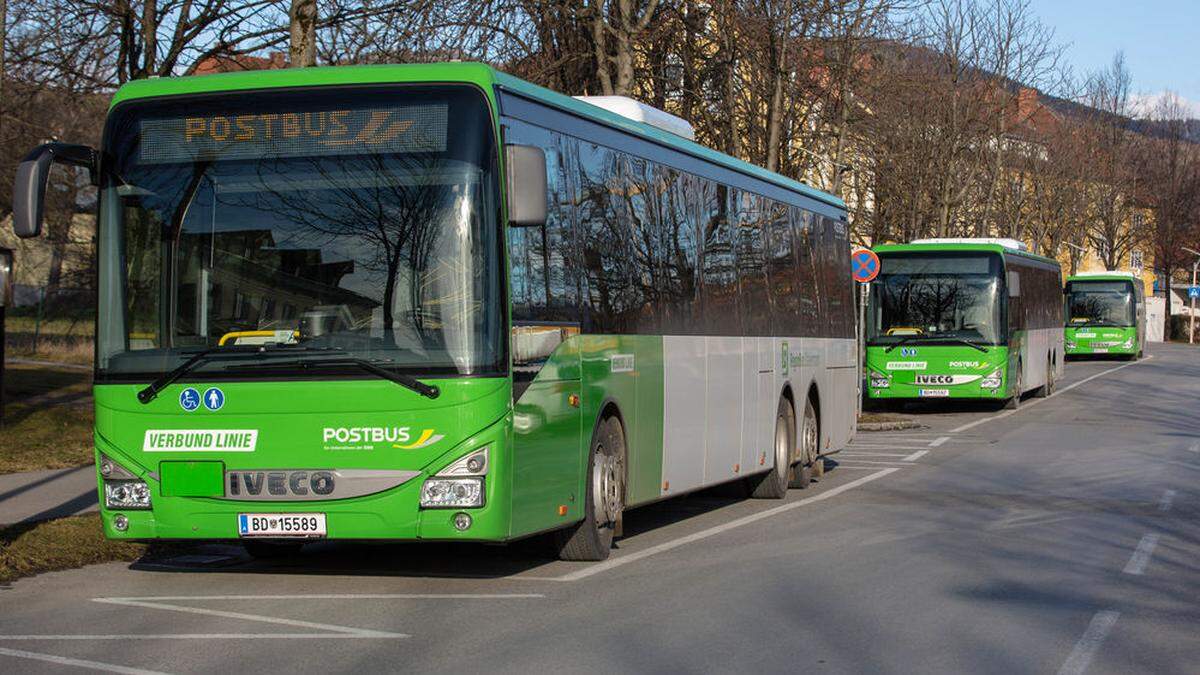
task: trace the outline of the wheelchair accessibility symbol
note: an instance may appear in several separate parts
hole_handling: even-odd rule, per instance
[[[179,398],[179,403],[182,409],[188,412],[196,411],[200,404],[200,396],[198,391],[194,388],[188,387],[181,392]]]

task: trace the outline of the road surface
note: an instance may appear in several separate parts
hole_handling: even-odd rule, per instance
[[[1198,672],[1200,655],[1200,349],[1156,345],[1149,359],[1133,364],[1102,361],[1071,363],[1055,397],[1028,400],[1018,412],[965,408],[950,414],[918,411],[924,429],[861,435],[820,483],[780,501],[750,501],[704,493],[629,513],[626,537],[607,563],[550,562],[528,547],[321,545],[282,566],[251,562],[233,548],[211,547],[155,565],[105,565],[24,580],[0,592],[0,672],[80,672],[80,667],[130,673],[410,671],[414,672],[596,672],[1063,673]]]

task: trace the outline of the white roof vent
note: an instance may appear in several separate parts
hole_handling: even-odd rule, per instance
[[[576,99],[596,106],[638,122],[646,124],[689,140],[695,140],[695,132],[693,126],[684,119],[627,97],[621,96],[575,96]]]
[[[1025,251],[1029,249],[1024,243],[1018,240],[1010,238],[931,238],[917,239],[909,242],[913,244],[989,244],[996,245],[1015,250]]]

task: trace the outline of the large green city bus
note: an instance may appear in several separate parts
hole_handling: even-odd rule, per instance
[[[1039,395],[1050,395],[1063,368],[1062,279],[1058,261],[1029,253],[1020,242],[1008,239],[942,239],[917,240],[907,244],[881,245],[874,249],[880,258],[880,273],[871,286],[867,320],[866,372],[868,396],[873,399],[987,399],[1005,402],[1008,407],[1018,407],[1024,393],[1035,389]]]
[[[1066,356],[1109,355],[1123,356],[1135,360],[1141,357],[1144,351],[1146,332],[1146,311],[1144,282],[1132,272],[1098,272],[1078,274],[1067,278],[1065,290],[1066,319],[1065,336],[1065,352]]]
[[[95,446],[104,530],[109,538],[239,540],[255,555],[293,551],[306,539],[507,541],[547,532],[567,559],[604,559],[628,509],[723,482],[744,481],[754,496],[776,498],[806,483],[854,433],[857,371],[845,204],[837,198],[685,139],[678,119],[627,100],[589,103],[540,88],[479,64],[454,64],[317,68],[136,81],[116,91],[99,150],[53,143],[33,151],[18,171],[14,225],[23,237],[38,234],[48,167],[55,161],[87,167],[99,187]]]

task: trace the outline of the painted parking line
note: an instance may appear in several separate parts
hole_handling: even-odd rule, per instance
[[[895,467],[881,469],[876,472],[830,489],[819,494],[750,515],[636,552],[613,558],[555,579],[569,582],[578,581],[669,550],[692,543],[804,506],[831,498],[837,495],[859,487],[897,471]]]
[[[909,455],[904,457],[902,461],[909,462],[914,462],[923,456],[929,453],[931,451],[927,449],[923,450],[920,450]]]
[[[1139,575],[1143,574],[1159,541],[1160,535],[1156,533],[1149,533],[1143,536],[1123,571],[1124,573],[1134,575]]]
[[[114,605],[211,616],[306,629],[310,631],[285,633],[169,633],[147,634],[50,634],[0,635],[0,641],[77,641],[110,640],[209,640],[380,639],[398,639],[412,637],[407,634],[245,613],[168,604],[173,602],[224,601],[257,600],[261,601],[314,600],[472,600],[542,599],[546,595],[535,593],[492,594],[469,594],[426,593],[422,594],[301,594],[279,595],[199,595],[177,596],[112,597],[92,598],[93,602]]]
[[[1139,361],[1130,362],[1095,374],[1056,391],[1048,397],[1035,399],[1023,402],[1020,408],[983,418],[960,426],[950,430],[948,433],[955,434],[968,430],[985,423],[1005,418],[1023,411],[1052,398],[1060,395],[1100,377],[1107,375],[1128,367],[1148,362],[1155,357],[1151,356],[1146,357]]]
[[[1104,610],[1096,613],[1091,620],[1085,631],[1060,669],[1057,675],[1082,675],[1087,669],[1102,644],[1120,616],[1119,612],[1111,610]]]
[[[935,448],[939,447],[951,439],[949,436],[942,436],[936,439],[935,439],[929,443],[929,448]]]
[[[1200,440],[1192,443],[1188,450],[1193,453],[1200,453]]]
[[[890,457],[896,457],[900,458],[908,456],[904,453],[893,453],[871,452],[852,451],[844,450],[839,453],[839,457],[850,456]]]
[[[22,650],[4,648],[0,647],[0,655],[46,662],[64,666],[68,666],[126,675],[166,675],[158,671],[134,668],[91,660],[79,659]]]

